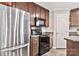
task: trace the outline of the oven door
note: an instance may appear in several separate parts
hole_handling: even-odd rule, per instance
[[[49,51],[50,47],[50,38],[47,36],[39,36],[39,56],[43,55],[44,54]]]

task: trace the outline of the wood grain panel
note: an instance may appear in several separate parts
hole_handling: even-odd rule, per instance
[[[31,55],[34,56],[38,54],[39,48],[39,43],[38,39],[40,38],[36,37],[32,37],[31,40]]]
[[[28,2],[16,2],[16,3],[15,7],[19,9],[21,9],[27,11],[28,11],[29,7],[28,9]]]

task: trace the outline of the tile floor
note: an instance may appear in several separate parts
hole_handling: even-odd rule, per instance
[[[51,50],[43,55],[44,56],[66,56],[66,49],[49,49]]]

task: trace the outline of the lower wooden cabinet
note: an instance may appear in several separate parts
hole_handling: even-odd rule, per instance
[[[74,52],[73,54],[74,42],[71,40],[67,40],[67,56],[73,56]]]
[[[38,55],[38,54],[39,50],[38,52],[39,48],[39,43],[38,39],[40,38],[36,37],[31,37],[31,56],[35,56]]]
[[[67,56],[79,56],[79,42],[71,40],[67,40]]]
[[[79,56],[79,42],[77,41],[75,42],[74,43],[74,47],[76,54],[76,56]]]

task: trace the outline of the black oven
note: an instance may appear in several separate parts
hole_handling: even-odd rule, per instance
[[[38,55],[40,56],[44,54],[50,50],[50,40],[49,36],[39,36],[39,54]]]

